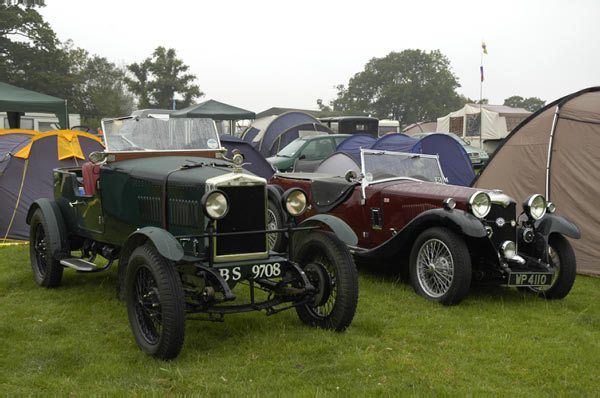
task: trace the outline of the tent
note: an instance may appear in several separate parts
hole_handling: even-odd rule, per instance
[[[20,115],[25,112],[37,112],[54,113],[58,118],[60,127],[67,129],[69,128],[69,122],[67,106],[67,101],[62,99],[28,90],[0,82],[0,111],[7,112],[10,126],[12,128],[20,128]]]
[[[460,143],[449,136],[442,134],[431,134],[419,140],[403,134],[389,134],[376,139],[369,135],[363,134],[359,134],[350,137],[340,143],[336,149],[336,152],[344,152],[350,155],[360,163],[360,149],[368,149],[429,154],[439,156],[440,164],[445,175],[448,179],[448,183],[454,185],[469,186],[475,176],[471,162],[467,153]]]
[[[243,140],[249,142],[265,157],[273,156],[292,141],[300,136],[304,132],[322,132],[328,134],[332,133],[330,129],[322,124],[315,118],[311,115],[300,111],[292,111],[279,115],[275,115],[256,120],[242,135]]]
[[[352,156],[356,161],[360,163],[360,149],[370,149],[371,147],[377,140],[375,137],[369,134],[355,134],[347,138],[338,145],[335,151],[338,152],[343,152],[348,154]]]
[[[418,133],[429,132],[437,132],[437,122],[418,122],[410,125],[406,127],[402,130],[402,133],[410,136],[410,135]]]
[[[488,153],[492,153],[497,147],[502,139],[506,137],[511,130],[532,113],[522,108],[514,108],[502,105],[474,104],[466,104],[463,108],[437,119],[437,132],[453,133],[466,140],[470,140],[474,146],[479,146],[480,126],[480,111],[483,116],[481,124],[481,138],[484,144],[483,147]]]
[[[211,99],[188,107],[181,110],[171,112],[169,117],[198,118],[207,118],[215,120],[219,133],[235,133],[236,129],[235,121],[251,119],[255,119],[256,115],[254,112],[230,105]],[[228,122],[228,124],[223,125],[223,122]]]
[[[528,196],[534,193],[545,194],[547,200],[554,202],[558,213],[572,220],[581,229],[581,239],[570,241],[574,248],[577,260],[577,272],[583,274],[600,275],[600,240],[597,230],[600,223],[600,211],[597,204],[600,196],[600,172],[598,168],[600,161],[600,87],[591,87],[569,95],[552,102],[529,117],[512,132],[493,155],[473,183],[473,187],[501,189],[520,203]]]
[[[29,207],[34,200],[44,197],[49,198],[54,197],[53,169],[59,167],[70,167],[81,166],[91,152],[104,150],[100,138],[86,133],[69,130],[59,130],[30,136],[26,140],[8,149],[3,145],[0,146],[6,152],[0,153],[0,158],[7,159],[2,165],[0,180],[0,202],[2,206],[0,210],[0,240],[7,239],[28,240],[29,228],[25,221],[26,215]],[[6,135],[0,135],[1,143]]]
[[[245,159],[244,161],[246,164],[242,167],[253,173],[268,180],[275,172],[271,164],[249,143],[238,138],[228,135],[219,135],[221,146],[227,148],[227,157],[231,159],[232,157],[231,150],[238,149]]]
[[[345,173],[349,170],[354,170],[357,174],[361,172],[361,168],[359,163],[355,159],[355,158],[348,154],[343,152],[335,152],[326,158],[322,161],[320,163],[314,172],[319,173],[332,174],[338,176],[345,176]]]

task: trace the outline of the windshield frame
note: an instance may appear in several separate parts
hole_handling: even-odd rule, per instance
[[[155,117],[125,116],[127,117],[113,118],[106,118],[101,120],[101,124],[103,133],[103,140],[105,148],[105,152],[110,153],[144,154],[159,153],[171,153],[178,154],[176,153],[205,152],[209,152],[220,151],[222,148],[219,135],[214,120],[210,119],[213,125],[215,134],[213,138],[216,140],[216,148],[195,148],[173,149],[148,149],[144,148],[141,150],[120,150],[110,149],[110,134],[106,134],[107,129],[105,127],[105,123],[113,123],[117,121],[123,121],[133,119],[139,121],[143,119],[155,119],[163,122],[167,122],[170,120],[193,120],[196,118],[173,118]],[[128,138],[122,137],[124,139]]]
[[[438,155],[433,155],[416,153],[398,152],[381,150],[361,149],[360,158],[361,162],[362,184],[363,198],[366,198],[365,188],[369,186],[385,182],[403,180],[408,181],[442,184],[447,184],[447,179],[444,174],[440,164]],[[368,181],[366,177],[365,160],[365,154],[379,154],[397,156],[404,156],[431,159],[435,159],[443,182],[425,181],[417,178],[401,176]]]

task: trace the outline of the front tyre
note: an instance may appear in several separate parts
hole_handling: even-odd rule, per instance
[[[576,260],[574,252],[570,244],[564,236],[557,234],[552,234],[549,239],[549,252],[550,262],[554,269],[554,274],[551,285],[547,287],[531,287],[530,289],[539,295],[549,299],[561,299],[567,296],[571,289],[574,283],[576,275]]]
[[[267,230],[273,230],[282,228],[283,224],[283,219],[282,210],[273,200],[268,200],[267,215]],[[280,252],[284,251],[286,242],[285,235],[283,232],[278,233],[270,233],[267,235],[269,243],[269,247],[271,251]]]
[[[311,326],[338,331],[343,331],[349,326],[355,313],[358,301],[358,278],[355,264],[345,245],[333,234],[329,232],[318,231],[309,233],[298,246],[295,259],[304,270],[312,284],[317,288],[317,292],[309,303],[296,307],[297,314],[302,322]]]
[[[126,302],[131,328],[136,341],[141,350],[158,359],[167,360],[174,358],[178,355],[183,345],[185,334],[185,317],[184,294],[179,276],[170,262],[160,255],[149,242],[133,251],[127,267],[125,282],[125,288]]]
[[[30,260],[35,281],[38,285],[49,288],[56,287],[60,285],[63,273],[63,267],[58,260],[56,260],[54,254],[51,249],[56,242],[60,242],[60,236],[53,236],[48,224],[50,222],[56,222],[56,220],[47,220],[41,209],[38,208],[33,214],[30,223]]]
[[[471,261],[467,246],[463,239],[451,230],[441,227],[434,227],[426,230],[420,234],[414,244],[410,255],[409,270],[411,282],[415,291],[430,301],[438,302],[444,305],[454,305],[462,301],[468,292],[471,282]]]

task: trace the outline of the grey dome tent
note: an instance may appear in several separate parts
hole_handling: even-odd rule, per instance
[[[597,204],[600,196],[600,106],[600,87],[591,87],[560,98],[534,113],[513,130],[492,156],[473,183],[473,187],[482,188],[499,188],[520,202],[530,195],[536,193],[544,194],[548,200],[556,204],[557,212],[573,221],[581,229],[581,239],[570,241],[575,251],[577,262],[577,272],[583,274],[600,275],[600,236],[597,229],[600,224],[600,211]]]
[[[351,170],[356,172],[357,174],[361,172],[361,168],[359,163],[354,159],[354,157],[344,152],[335,152],[320,162],[314,173],[321,173],[330,174],[338,176],[344,176],[347,171]]]
[[[256,120],[242,135],[243,140],[249,142],[265,157],[273,156],[292,141],[300,136],[302,131],[319,132],[330,134],[332,133],[330,129],[322,124],[315,118],[307,113],[299,111],[292,111],[276,116],[270,116]]]
[[[86,133],[70,130],[58,130],[51,132],[33,135],[27,140],[0,154],[0,158],[9,159],[1,165],[0,175],[0,202],[2,206],[0,210],[0,242],[7,239],[22,240],[29,240],[29,227],[25,221],[26,215],[29,207],[34,200],[41,198],[53,198],[54,192],[53,169],[59,167],[70,167],[81,166],[91,151],[104,151],[100,138]],[[1,142],[4,135],[0,135]]]

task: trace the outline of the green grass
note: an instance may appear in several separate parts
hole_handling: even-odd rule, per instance
[[[173,394],[281,396],[444,395],[599,395],[600,376],[600,279],[578,276],[572,293],[562,301],[548,301],[507,288],[475,288],[458,307],[443,307],[420,298],[409,285],[385,274],[361,271],[359,307],[353,323],[345,333],[328,332],[303,326],[292,309],[268,318],[259,312],[228,316],[224,323],[188,321],[184,347],[179,357],[171,362],[156,361],[137,348],[129,328],[125,305],[115,298],[116,268],[104,273],[83,275],[66,269],[61,287],[48,290],[35,285],[29,264],[28,246],[0,247],[0,394],[38,394],[51,392],[63,394]]]

